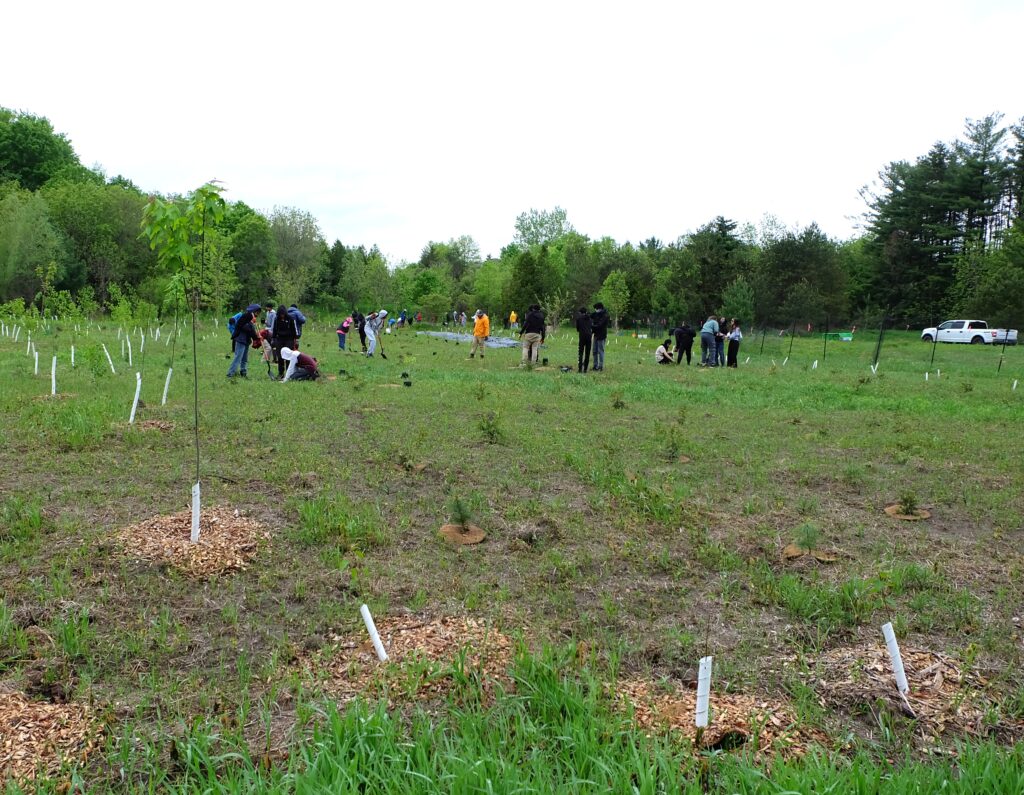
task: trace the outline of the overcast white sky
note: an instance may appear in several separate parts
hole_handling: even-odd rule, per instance
[[[5,3],[0,61],[0,105],[45,116],[71,139],[83,162],[128,177],[145,190],[184,193],[215,177],[227,185],[227,197],[267,211],[280,204],[313,212],[328,242],[377,245],[394,261],[416,259],[425,243],[468,234],[494,256],[513,237],[515,216],[528,208],[564,207],[579,232],[637,242],[653,235],[667,242],[720,214],[743,223],[771,213],[789,227],[816,221],[830,236],[848,238],[864,208],[857,191],[888,161],[923,155],[934,141],[957,138],[965,120],[1001,110],[1011,122],[1024,115],[1020,62],[1024,1],[862,0],[855,2],[533,2],[223,2],[76,2]]]

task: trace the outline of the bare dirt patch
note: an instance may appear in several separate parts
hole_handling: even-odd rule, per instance
[[[233,571],[245,570],[256,555],[261,544],[269,541],[270,535],[260,523],[227,508],[216,507],[203,510],[200,520],[200,537],[197,543],[191,543],[191,510],[186,510],[172,515],[155,517],[121,530],[116,537],[123,546],[125,555],[135,559],[172,566],[195,578],[206,578]]]
[[[147,420],[143,420],[137,423],[137,427],[141,430],[145,431],[152,430],[156,430],[164,432],[168,432],[174,430],[175,426],[173,422],[155,419],[151,419]]]
[[[100,732],[87,707],[79,704],[55,704],[33,701],[20,693],[0,690],[0,785],[9,782],[23,783],[33,781],[39,773],[49,776],[58,774],[63,764],[70,762],[83,762],[98,745]]]

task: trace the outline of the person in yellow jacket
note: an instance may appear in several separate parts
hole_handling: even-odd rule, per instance
[[[512,310],[509,316],[509,323],[510,329],[515,330],[518,328],[518,316],[515,310]]]
[[[473,341],[471,345],[470,358],[474,358],[476,352],[479,348],[481,360],[484,356],[484,344],[488,338],[490,325],[488,316],[482,310],[478,309],[475,314],[474,320]]]

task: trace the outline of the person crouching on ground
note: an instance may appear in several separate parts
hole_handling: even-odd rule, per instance
[[[233,378],[237,371],[243,378],[247,378],[247,364],[249,347],[258,337],[254,322],[260,311],[260,306],[254,304],[248,306],[237,320],[232,337],[234,355],[227,374],[227,378]]]
[[[281,358],[280,352],[285,348],[296,349],[297,331],[295,318],[290,314],[285,306],[281,304],[278,308],[272,332],[272,347],[275,354],[274,358],[278,365],[278,378],[283,378],[287,362]]]
[[[268,329],[261,329],[258,334],[258,341],[254,341],[253,348],[262,350],[261,361],[266,362],[267,371],[267,375],[273,378],[271,371],[271,364],[275,361],[273,349],[271,341],[272,339],[272,331]]]
[[[469,358],[473,359],[478,349],[480,352],[480,359],[484,358],[485,343],[488,339],[490,326],[489,319],[482,309],[478,309],[475,314],[474,319],[473,339],[471,346]]]
[[[655,360],[657,364],[673,364],[674,362],[671,352],[671,339],[666,339],[657,349],[655,353]]]
[[[320,376],[317,360],[301,351],[286,347],[281,350],[281,358],[289,362],[288,367],[282,382],[306,380],[315,380]]]
[[[533,304],[528,309],[519,333],[522,343],[522,364],[529,362],[534,364],[538,363],[540,346],[544,343],[546,335],[545,317],[538,304]]]
[[[578,373],[586,373],[588,369],[591,351],[593,332],[593,326],[591,318],[586,307],[581,307],[578,312],[575,318],[575,324],[579,336],[578,343]]]
[[[738,352],[743,335],[740,328],[740,324],[738,320],[734,318],[731,323],[731,327],[728,336],[727,367],[738,368],[737,364]]]

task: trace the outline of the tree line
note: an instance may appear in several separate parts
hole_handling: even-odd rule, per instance
[[[896,322],[923,325],[953,314],[975,315],[1003,325],[1018,322],[1024,314],[1024,124],[1005,125],[999,113],[977,121],[968,120],[961,140],[936,144],[917,160],[892,162],[881,170],[877,184],[861,190],[867,205],[860,234],[848,240],[833,240],[815,225],[790,229],[768,215],[756,227],[718,216],[673,241],[618,242],[608,237],[592,238],[573,229],[565,209],[528,210],[515,219],[513,237],[497,256],[483,256],[471,236],[426,243],[417,261],[390,265],[375,245],[327,244],[315,218],[303,209],[282,206],[265,213],[240,202],[229,203],[222,222],[205,239],[201,308],[221,314],[252,301],[299,302],[337,310],[390,306],[438,318],[447,312],[484,308],[495,318],[540,302],[552,322],[600,299],[618,321],[641,322],[656,319],[700,321],[712,312],[763,325],[871,323],[884,314]],[[151,317],[180,310],[183,298],[171,277],[157,268],[155,256],[140,235],[140,221],[150,197],[128,179],[82,166],[69,140],[42,117],[0,108],[0,304],[53,314],[107,310]]]

